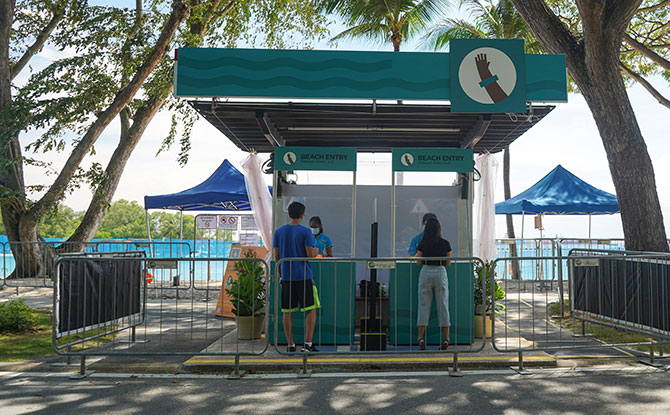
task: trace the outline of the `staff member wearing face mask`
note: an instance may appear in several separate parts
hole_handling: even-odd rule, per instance
[[[417,256],[417,249],[419,244],[423,237],[424,233],[423,231],[417,235],[411,240],[410,245],[408,251],[409,256]],[[429,219],[433,219],[437,220],[436,214],[431,213],[425,213],[422,219],[422,227],[424,227]]]
[[[318,255],[322,257],[332,257],[333,244],[331,240],[328,236],[323,233],[323,226],[320,217],[315,216],[310,219],[309,224],[310,227],[315,239],[315,245],[318,250]]]

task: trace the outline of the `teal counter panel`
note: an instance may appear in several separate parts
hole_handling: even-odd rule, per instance
[[[354,263],[320,261],[310,263],[314,274],[314,281],[318,289],[321,306],[317,311],[317,320],[313,338],[313,342],[319,345],[348,345],[354,343],[354,299],[356,282],[355,277],[355,267]],[[301,345],[304,340],[304,330],[306,313],[296,311],[293,315],[293,324],[294,341]],[[283,328],[281,311],[279,311],[278,320],[278,344],[286,344],[286,339]],[[274,278],[271,287],[269,310],[272,315],[275,311],[274,294]],[[269,343],[274,344],[274,321],[271,319]],[[276,267],[273,261],[272,270]]]
[[[389,286],[390,304],[390,337],[389,344],[394,345],[416,345],[418,340],[417,327],[418,282],[420,270],[419,265],[407,263],[398,263],[395,270],[391,271]],[[452,264],[447,270],[449,282],[449,309],[451,322],[450,339],[451,344],[472,344],[474,340],[474,285],[473,265],[465,263]],[[442,332],[438,325],[435,299],[433,298],[429,323],[426,330],[425,338],[428,345],[440,345],[442,338]]]

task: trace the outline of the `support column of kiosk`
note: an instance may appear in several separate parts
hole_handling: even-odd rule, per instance
[[[473,149],[398,148],[392,150],[391,228],[392,254],[396,257],[396,204],[397,196],[395,176],[397,172],[473,172]],[[420,270],[416,262],[400,262],[391,271],[389,283],[390,306],[392,311],[390,318],[389,343],[393,346],[417,347],[417,330],[416,326],[418,295],[418,279]],[[473,286],[474,282],[473,267],[471,263],[452,263],[448,269],[449,285],[449,307],[451,326],[450,340],[452,344],[472,344],[474,340],[474,293]],[[436,309],[433,305],[425,336],[427,345],[440,345],[442,332],[438,327]],[[471,217],[471,203],[466,208],[466,218],[458,218],[469,222]],[[468,242],[471,243],[472,231],[468,225]],[[459,225],[459,234],[463,228]],[[454,252],[454,256],[458,256],[458,252]]]
[[[350,300],[354,294],[355,267],[346,262],[320,260],[311,262],[315,283],[319,289],[321,307],[317,313],[317,321],[313,340],[316,345],[347,345],[352,343],[354,330],[354,304]],[[285,197],[285,173],[291,171],[351,171],[353,175],[352,189],[351,240],[351,257],[355,254],[356,197],[357,192],[356,175],[357,148],[317,147],[285,147],[276,147],[274,158],[273,197],[273,226],[275,230],[286,223],[281,198]],[[274,316],[269,338],[272,343],[285,344],[286,341],[281,320],[281,308],[278,300],[282,297],[274,295],[274,290],[279,290],[279,283],[274,278],[271,286],[270,309]],[[304,316],[293,316],[294,341],[299,342],[303,341],[304,325]],[[271,272],[275,273],[275,264],[273,260]],[[311,208],[307,200],[307,209]]]

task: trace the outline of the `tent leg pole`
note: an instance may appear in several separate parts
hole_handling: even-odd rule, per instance
[[[148,241],[149,245],[149,255],[152,256],[153,256],[151,246],[152,246],[151,242],[150,223],[148,211],[148,209],[145,209],[146,218],[147,234]]]
[[[591,239],[592,221],[592,214],[589,214],[589,229],[588,236],[589,240]]]
[[[180,209],[180,231],[179,250],[179,256],[181,259],[182,254],[182,250],[183,232],[183,210]]]

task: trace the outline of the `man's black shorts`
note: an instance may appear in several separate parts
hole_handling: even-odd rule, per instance
[[[307,311],[321,307],[320,306],[320,302],[318,297],[317,288],[313,283],[312,279],[307,280],[291,281],[281,281],[281,288],[282,292],[281,311],[284,312]]]

